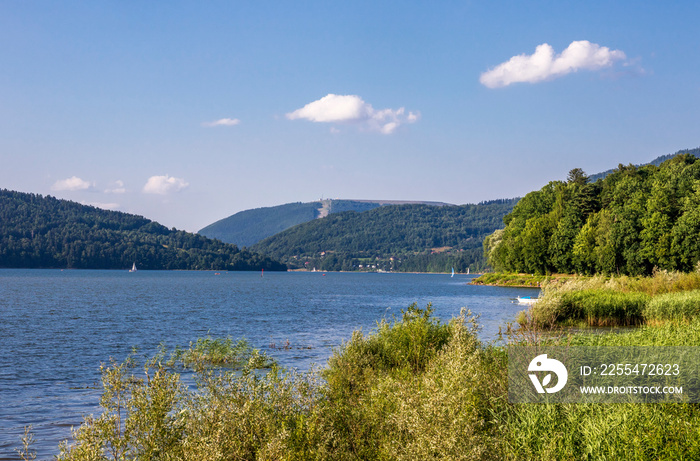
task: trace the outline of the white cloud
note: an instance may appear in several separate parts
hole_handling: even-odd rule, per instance
[[[105,193],[122,194],[126,193],[126,189],[124,187],[124,182],[120,180],[118,180],[114,182],[115,187],[108,189],[105,190]]]
[[[143,188],[143,192],[147,193],[164,195],[173,192],[177,192],[184,189],[190,185],[184,179],[180,178],[171,177],[167,175],[161,176],[151,176]]]
[[[71,176],[73,177],[56,181],[52,187],[52,190],[57,191],[71,191],[86,190],[94,187],[94,183],[91,183],[75,176]]]
[[[301,108],[286,114],[286,118],[290,120],[304,119],[315,122],[332,123],[356,123],[361,124],[371,130],[378,131],[384,134],[393,133],[397,127],[404,123],[415,123],[419,118],[421,114],[412,112],[405,113],[405,108],[376,110],[357,95],[344,95],[328,94],[322,98],[307,104]]]
[[[229,126],[234,126],[240,124],[240,120],[236,118],[233,119],[229,118],[223,118],[218,120],[210,122],[203,122],[202,125],[206,127]]]
[[[509,60],[481,74],[479,82],[490,88],[504,87],[513,83],[522,82],[534,83],[559,77],[580,70],[598,70],[612,65],[615,61],[626,60],[626,54],[620,50],[613,50],[584,40],[572,42],[562,53],[555,55],[553,48],[547,43],[537,46],[534,54],[514,56]]]

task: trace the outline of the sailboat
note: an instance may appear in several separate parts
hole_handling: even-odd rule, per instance
[[[131,269],[130,268],[129,272],[136,272],[137,270],[135,263],[136,262],[134,262]]]
[[[470,269],[468,267],[467,270],[466,274],[469,275],[470,271],[469,273]]]
[[[452,270],[451,277],[454,277],[455,271],[454,273],[454,269],[452,266]]]

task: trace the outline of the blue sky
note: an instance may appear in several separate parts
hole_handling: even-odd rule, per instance
[[[167,225],[193,231],[241,210],[320,198],[427,200],[459,204],[524,195],[578,167],[591,174],[625,163],[643,163],[663,154],[700,146],[700,41],[697,34],[698,2],[438,2],[177,2],[24,2],[0,2],[0,188],[45,194],[142,215]]]

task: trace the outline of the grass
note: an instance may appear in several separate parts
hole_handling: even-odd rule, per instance
[[[568,274],[543,275],[529,274],[501,273],[485,273],[472,281],[472,284],[483,285],[522,287],[541,287],[544,283],[553,281],[566,280],[576,277]]]
[[[667,293],[655,297],[648,302],[644,309],[644,314],[645,318],[663,321],[687,321],[700,315],[700,290],[692,290],[694,291]]]
[[[519,314],[516,320],[523,326],[529,328],[555,325],[578,326],[617,326],[636,325],[646,323],[662,323],[668,321],[686,321],[700,313],[700,272],[686,273],[658,271],[652,277],[608,277],[598,276],[587,278],[558,279],[545,282],[538,302],[525,311]]]
[[[650,298],[647,294],[633,292],[625,293],[608,290],[584,290],[580,291],[572,291],[563,293],[560,300],[560,309],[557,317],[557,321],[572,320],[584,320],[588,326],[634,325],[642,322],[642,310]]]

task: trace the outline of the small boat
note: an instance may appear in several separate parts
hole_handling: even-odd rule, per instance
[[[537,302],[538,298],[532,298],[528,296],[522,297],[518,296],[517,299],[518,300],[518,304],[529,305],[533,304]]]
[[[470,274],[470,270],[468,267],[467,270],[466,274],[469,275]]]
[[[137,270],[135,263],[136,262],[134,262],[131,269],[130,268],[129,272],[136,272]]]
[[[453,266],[452,268],[451,277],[454,277],[455,272]]]

